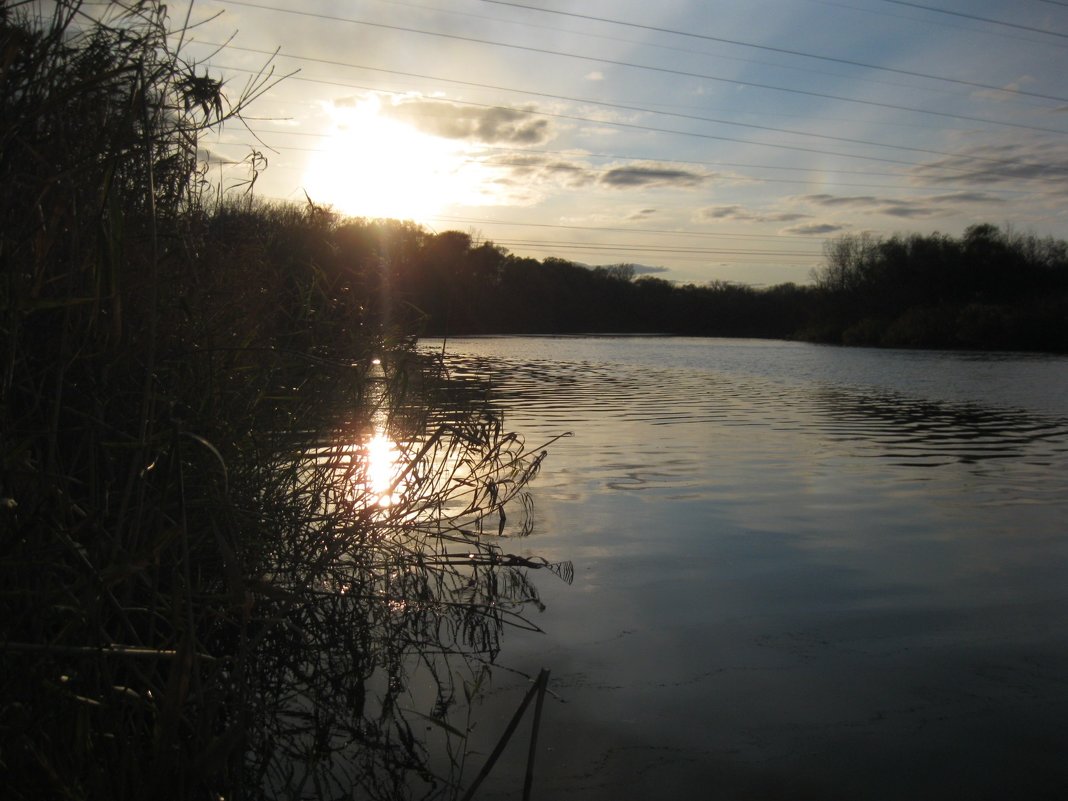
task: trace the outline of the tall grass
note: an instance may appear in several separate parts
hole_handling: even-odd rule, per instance
[[[382,329],[360,272],[327,268],[328,235],[340,222],[324,210],[220,201],[204,178],[197,151],[200,134],[231,119],[275,80],[268,67],[229,101],[221,84],[182,56],[183,23],[173,26],[161,2],[91,4],[63,1],[0,5],[0,543],[0,770],[5,796],[16,799],[451,797],[461,792],[465,723],[456,720],[498,649],[502,628],[538,599],[526,573],[542,563],[504,554],[492,538],[525,528],[503,512],[536,472],[542,458],[473,404],[434,415],[427,399],[446,379],[435,365],[404,354],[405,333]],[[376,429],[396,447],[392,504],[379,504],[367,480],[367,436]],[[387,354],[384,373],[370,371],[372,354]]]

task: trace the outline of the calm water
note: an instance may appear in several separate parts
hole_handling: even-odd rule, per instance
[[[575,435],[555,444],[533,489],[537,530],[510,550],[575,562],[574,585],[537,575],[546,610],[533,618],[545,634],[508,633],[501,662],[525,671],[550,668],[556,697],[546,708],[539,743],[536,797],[547,799],[733,798],[780,799],[1068,798],[1068,359],[1042,356],[859,350],[762,341],[659,338],[490,338],[448,341],[448,361],[454,378],[484,381],[511,428],[533,443],[568,430]],[[481,726],[491,746],[512,711],[522,680],[498,670]],[[518,797],[526,745],[525,733],[479,797]]]

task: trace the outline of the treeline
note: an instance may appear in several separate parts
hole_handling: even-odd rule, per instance
[[[825,244],[825,264],[815,273],[816,289],[810,321],[798,334],[808,338],[847,344],[883,346],[1068,351],[1068,242],[1005,230],[989,224],[971,225],[959,239],[942,234],[895,236],[883,240],[864,235],[845,236]]]
[[[803,299],[811,297],[813,289],[789,285],[761,291],[725,283],[680,286],[656,277],[636,277],[631,265],[590,268],[561,259],[520,258],[462,231],[431,233],[413,223],[339,218],[324,210],[252,203],[224,204],[205,223],[213,251],[207,258],[231,281],[236,270],[242,277],[233,284],[260,298],[263,308],[254,325],[273,319],[276,343],[283,346],[297,293],[285,286],[299,275],[314,275],[327,304],[316,312],[347,328],[429,335],[571,333],[682,333],[702,335],[785,337],[794,333],[805,321]]]
[[[1068,351],[1068,242],[1005,231],[988,224],[972,226],[960,239],[941,234],[897,236],[885,239],[853,234],[826,243],[824,265],[813,273],[813,285],[786,284],[760,289],[724,282],[681,286],[650,275],[637,277],[631,264],[590,268],[557,258],[538,260],[518,257],[457,230],[434,235],[413,224],[360,220],[337,220],[322,234],[330,239],[320,262],[327,276],[346,276],[364,319],[391,322],[428,335],[567,333],[644,333],[791,338],[848,345]],[[243,223],[238,210],[232,210],[235,243],[278,210],[249,209]]]

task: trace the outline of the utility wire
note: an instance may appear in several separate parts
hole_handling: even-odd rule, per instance
[[[940,8],[906,0],[881,0],[884,2],[931,12],[954,16],[995,25],[1007,27],[1060,38],[1068,39],[1068,34],[1063,33],[980,16],[969,13]],[[485,0],[489,3],[494,0]]]
[[[937,19],[925,19],[921,21],[917,17],[899,13],[894,13],[885,10],[881,11],[844,2],[835,2],[835,0],[802,0],[809,3],[844,9],[862,14],[900,20],[909,22],[967,32],[972,34],[979,33],[985,36],[1013,40],[1035,44],[1039,42],[1033,37],[1019,35],[996,30],[983,30],[970,26],[957,24]],[[1066,45],[1058,43],[1045,41],[1041,42],[1044,46],[1064,49]],[[1036,0],[1041,2],[1046,0]]]
[[[753,123],[737,122],[718,118],[652,109],[645,107],[597,100],[588,98],[574,97],[474,82],[449,80],[453,83],[496,91],[512,92],[536,97],[597,106],[616,110],[631,111],[693,121],[724,125],[858,145],[878,147],[952,158],[957,154],[926,148],[886,143],[873,140],[837,136]],[[428,80],[442,80],[436,76],[366,67],[361,65],[302,56],[281,54],[288,58],[301,61],[313,62],[366,70],[379,71]],[[496,106],[492,108],[519,111],[510,107]],[[1068,133],[1049,129],[1045,132],[1058,133]],[[446,101],[454,103],[466,103],[466,101]],[[541,113],[526,111],[535,114]]]
[[[972,187],[962,187],[956,188],[951,185],[942,185],[925,189],[897,184],[880,184],[833,181],[834,188],[845,187],[859,189],[878,189],[897,190],[908,189],[944,193],[952,191],[963,191]],[[813,185],[811,180],[779,178],[769,178],[754,176],[741,176],[746,181],[762,184],[777,184],[807,186]],[[331,152],[323,148],[315,148],[280,145],[272,145],[272,149],[279,151],[311,153],[321,154]],[[654,159],[641,157],[619,157],[634,161],[658,164],[670,163],[693,164],[706,164],[706,162],[688,162],[677,160]],[[329,134],[308,134],[295,132],[254,130],[249,131],[258,136],[274,134],[325,137]],[[464,162],[474,164],[483,164],[490,167],[507,168],[508,164],[497,164],[473,157],[466,157]],[[212,147],[249,147],[245,142],[215,142]],[[303,168],[280,165],[273,165],[272,170],[302,172]],[[1010,190],[1000,189],[1001,194],[1029,194],[1023,190]],[[610,170],[597,170],[586,168],[590,173],[607,174]],[[810,172],[831,173],[835,170],[814,170]],[[793,168],[763,167],[765,169],[791,169]],[[238,166],[242,161],[227,162]]]
[[[436,215],[433,219],[444,222],[472,224],[481,225],[481,224],[575,231],[585,231],[636,234],[646,235],[651,234],[679,237],[719,238],[796,239],[811,241],[811,237],[802,235],[729,233],[702,231],[684,231],[665,229],[639,228],[628,228],[616,226],[586,226],[561,224],[522,222]]]
[[[918,108],[902,105],[847,97],[833,94],[720,77],[702,73],[571,53],[439,32],[337,16],[253,3],[242,0],[216,0],[224,4],[255,8],[266,11],[311,17],[401,32],[441,38],[583,61],[655,72],[805,96],[952,119],[1017,128],[1034,129],[1034,127],[973,116]],[[1038,129],[1046,132],[1067,133],[1050,129]]]
[[[448,101],[435,101],[495,111],[506,111],[531,116],[597,124],[655,133],[661,133],[717,141],[721,141],[843,158],[848,158],[914,167],[921,163],[889,158],[824,150],[796,145],[778,144],[692,131],[686,131],[618,121],[599,120],[578,115],[527,109],[470,101],[450,100]],[[308,57],[292,56],[282,53],[281,57],[345,66],[357,66]],[[977,157],[993,162],[1009,164],[1017,164],[1018,162]],[[371,91],[383,91],[372,87],[355,85],[349,87]],[[233,49],[255,52],[269,52],[255,49],[233,46]],[[387,91],[388,94],[403,96],[404,93]],[[939,155],[951,157],[955,154],[939,153]],[[951,168],[963,172],[965,168]]]
[[[918,163],[904,160],[815,149],[798,145],[778,144],[692,131],[684,131],[617,121],[597,120],[582,116],[458,100],[438,101],[477,108],[619,127],[650,132],[662,133],[802,152],[909,166],[922,166]],[[738,123],[671,112],[665,112],[644,108],[528,91],[460,81],[462,83],[499,91],[510,91],[544,97],[688,119],[826,139],[867,146],[875,146],[912,151],[953,159],[957,154],[929,149],[885,144],[867,140],[859,140],[747,123]],[[299,61],[388,73],[431,80],[441,80],[433,76],[383,69],[315,57],[294,55],[259,49],[230,45],[231,49],[262,54],[277,55]],[[1020,161],[980,156],[972,156],[979,160],[1001,165],[1020,165]],[[350,87],[370,91],[384,91],[373,87],[351,84],[345,84]],[[1062,133],[1066,132],[1039,128],[1046,133]],[[217,43],[201,42],[206,46],[219,47]],[[403,97],[404,93],[387,91],[387,93]],[[963,172],[966,168],[948,168]]]
[[[844,58],[829,56],[720,37],[596,16],[544,8],[503,0],[482,0],[482,2],[568,17],[600,22],[632,28],[745,47],[824,61],[948,83],[1027,96],[1060,102],[1068,102],[1068,98],[1008,88],[957,78],[871,64]],[[923,8],[927,7],[912,3],[901,2],[901,4]],[[899,0],[885,0],[890,3]]]
[[[794,239],[812,243],[813,235],[789,234],[756,234],[701,231],[685,231],[662,229],[613,227],[609,226],[587,226],[523,222],[431,214],[424,219],[447,224],[463,224],[472,226],[525,227],[591,232],[605,232],[642,235],[669,235],[676,239],[697,238],[752,239],[770,241],[773,245],[778,240]],[[800,250],[794,251],[769,251],[738,248],[738,253],[778,253],[800,257],[805,256],[821,256],[822,252]],[[622,250],[628,250],[639,247],[659,252],[670,250],[653,246],[635,246],[625,243],[607,243],[600,247]],[[493,244],[512,244],[517,245],[521,242],[537,242],[540,246],[549,247],[554,243],[541,240],[504,240],[493,238]],[[697,252],[722,253],[731,249],[717,248],[689,248]],[[290,198],[271,197],[267,199],[283,202],[291,202]],[[560,246],[570,245],[558,240]]]
[[[707,263],[709,260],[728,259],[733,263],[783,264],[797,266],[796,262],[822,259],[822,253],[787,253],[763,255],[759,252],[720,250],[671,251],[653,248],[641,249],[626,245],[604,245],[564,242],[555,242],[492,240],[493,244],[508,248],[518,248],[528,250],[564,250],[568,252],[581,251],[596,253],[615,253],[627,255],[635,254],[642,250],[648,251],[644,254],[662,254],[664,258],[674,261],[695,261]],[[783,257],[777,260],[776,255]]]
[[[821,257],[823,252],[809,251],[794,251],[750,249],[665,247],[642,245],[576,242],[555,240],[551,241],[535,240],[494,240],[494,244],[522,247],[563,247],[592,250],[625,250],[637,253],[655,253],[693,255],[735,256],[740,255],[767,256],[781,256],[793,258],[810,257]]]
[[[723,54],[668,45],[585,32],[515,20],[505,20],[499,17],[443,9],[402,0],[376,0],[395,6],[448,14],[454,16],[475,19],[499,24],[501,23],[543,30],[632,45],[639,45],[672,52],[684,53],[730,61],[768,66],[779,69],[788,69],[794,72],[804,72],[836,78],[844,77],[842,73],[783,64],[776,62]],[[907,89],[914,91],[918,88],[914,83],[906,83],[883,80],[867,77],[862,78],[853,76],[852,80],[861,82]],[[894,69],[837,59],[833,57],[801,52],[797,54],[818,60],[837,61],[848,64],[854,64],[881,71],[896,72]],[[955,79],[916,72],[917,76],[939,81],[955,82]],[[760,49],[766,46],[726,39],[722,42]],[[941,23],[943,26],[971,32],[975,29]],[[1017,90],[1001,87],[989,87],[1002,92],[1012,93]],[[949,89],[937,89],[932,87],[924,90],[935,92],[947,92]],[[904,19],[914,19],[897,15],[886,15]],[[681,35],[689,35],[686,31],[675,31]],[[808,0],[812,2],[821,2],[824,0]],[[851,6],[841,6],[858,10]],[[1007,38],[1022,39],[1013,36]],[[1028,38],[1023,41],[1034,41]],[[868,12],[876,14],[881,12]]]
[[[818,168],[733,162],[692,160],[578,151],[565,151],[530,148],[509,148],[501,146],[490,146],[489,150],[528,154],[530,153],[588,158],[602,158],[627,161],[666,163],[747,169],[759,169],[826,174],[874,175],[894,178],[901,177],[900,173],[825,167]],[[349,83],[303,76],[292,75],[287,77],[287,81],[296,81],[403,96],[403,93],[379,87],[370,87]],[[276,134],[320,138],[326,138],[332,134],[287,130],[260,131],[253,132],[262,135]],[[215,68],[225,71],[255,74],[257,70],[227,65],[215,64]],[[309,152],[326,152],[321,149],[277,146],[281,149]],[[838,184],[852,186],[882,188],[897,188],[901,187],[870,184]],[[352,65],[345,65],[363,69],[397,74],[398,71]],[[429,75],[432,80],[464,84],[470,83]],[[758,176],[745,176],[754,181],[775,181]],[[525,94],[525,90],[505,89],[512,92]],[[253,50],[258,53],[266,53],[275,51]],[[659,113],[651,109],[644,109],[651,113]],[[306,105],[306,101],[294,101]],[[235,142],[222,144],[239,145]],[[284,56],[291,58],[300,58],[295,56]],[[398,73],[411,76],[411,73]],[[270,121],[269,117],[261,121]]]

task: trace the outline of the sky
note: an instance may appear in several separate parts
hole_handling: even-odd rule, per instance
[[[197,0],[181,55],[200,69],[222,78],[233,101],[265,66],[274,74],[242,116],[201,141],[214,178],[229,187],[247,179],[250,152],[262,154],[254,191],[262,197],[328,205],[348,216],[409,218],[432,231],[460,230],[523,257],[557,257],[592,265],[626,262],[667,280],[688,283],[725,281],[757,286],[810,282],[827,240],[845,234],[943,233],[958,237],[971,224],[989,222],[1025,233],[1068,237],[1068,0],[516,0],[247,0]],[[177,0],[168,7],[179,24],[189,8]]]

